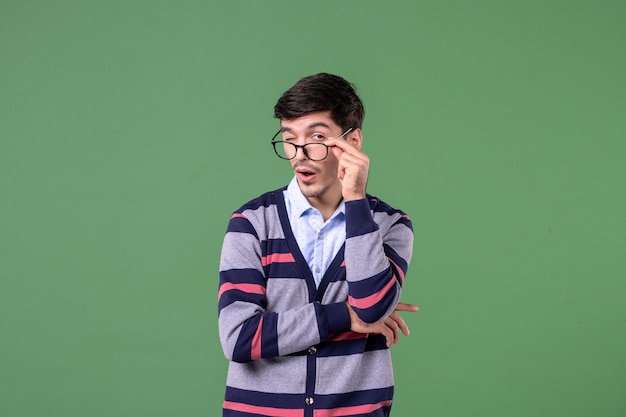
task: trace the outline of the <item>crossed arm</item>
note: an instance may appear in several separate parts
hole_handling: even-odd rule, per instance
[[[388,347],[398,343],[400,332],[406,336],[410,336],[410,331],[404,320],[399,313],[400,311],[411,312],[415,312],[419,311],[419,307],[415,305],[402,302],[398,303],[394,311],[387,318],[375,323],[366,323],[359,319],[358,315],[354,311],[346,301],[351,323],[351,330],[358,333],[371,334],[381,334],[385,336]]]
[[[342,184],[342,193],[346,201],[350,201],[365,198],[367,180],[369,172],[369,157],[360,150],[361,142],[360,131],[356,131],[356,138],[352,138],[352,142],[339,139],[331,139],[326,143],[332,147],[335,154],[339,160],[338,177]],[[350,318],[352,331],[360,333],[373,333],[385,335],[388,347],[399,342],[399,332],[408,337],[410,333],[408,327],[399,313],[400,311],[411,312],[416,312],[420,309],[416,305],[400,302],[389,316],[375,323],[367,323],[361,320],[350,304],[346,302]]]

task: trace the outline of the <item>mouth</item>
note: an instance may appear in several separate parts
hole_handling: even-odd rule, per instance
[[[317,173],[313,170],[309,168],[303,167],[298,167],[300,168],[295,168],[294,170],[298,178],[305,182],[309,182],[313,180],[315,177]]]

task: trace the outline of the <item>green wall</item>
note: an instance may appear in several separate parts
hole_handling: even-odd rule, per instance
[[[273,156],[268,141],[279,125],[271,113],[277,97],[300,77],[322,71],[339,73],[356,84],[367,106],[363,148],[372,158],[369,191],[411,214],[415,226],[415,253],[402,300],[419,304],[423,311],[405,316],[413,334],[393,348],[397,385],[394,416],[466,417],[622,417],[626,415],[626,81],[626,3],[619,0],[575,1],[202,1],[0,1],[0,415],[4,417],[217,416],[220,412],[227,364],[219,346],[216,323],[219,250],[230,213],[247,200],[290,181],[290,168]]]

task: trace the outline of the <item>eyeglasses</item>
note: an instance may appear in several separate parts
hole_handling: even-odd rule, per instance
[[[325,144],[317,142],[310,142],[303,145],[298,145],[291,142],[275,140],[277,136],[281,133],[280,129],[273,137],[271,141],[276,154],[280,159],[290,160],[296,157],[298,148],[301,148],[305,156],[312,161],[321,161],[327,158],[329,146]],[[350,128],[340,135],[339,138],[343,138],[348,133],[354,129]]]

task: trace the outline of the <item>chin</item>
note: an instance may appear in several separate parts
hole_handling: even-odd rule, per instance
[[[300,188],[303,195],[308,198],[316,198],[320,197],[326,193],[327,189],[327,187],[314,186],[315,185],[300,184]]]

